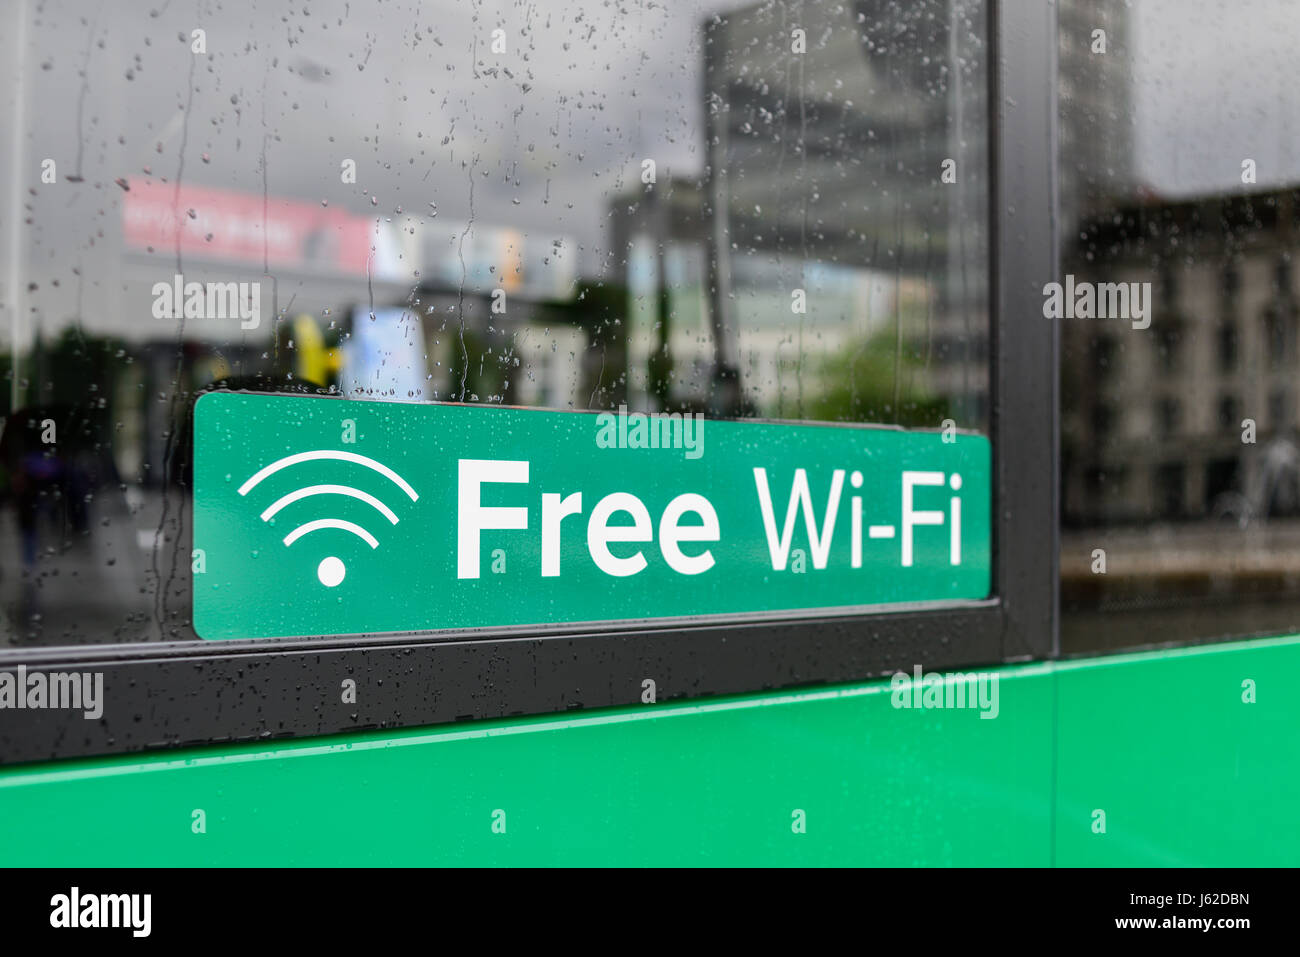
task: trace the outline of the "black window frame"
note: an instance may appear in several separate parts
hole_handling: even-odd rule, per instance
[[[993,587],[989,600],[862,614],[793,613],[736,619],[687,619],[651,625],[613,622],[601,627],[525,628],[302,640],[199,641],[0,650],[0,670],[96,671],[104,674],[104,715],[90,722],[78,712],[8,709],[0,713],[0,765],[239,741],[276,739],[642,704],[643,680],[655,681],[657,702],[861,681],[912,668],[955,669],[1058,657],[1059,351],[1057,323],[1042,317],[1043,289],[1058,273],[1055,216],[1057,37],[1054,4],[988,2],[990,305],[990,434],[993,450]],[[347,678],[357,681],[357,703],[341,704],[341,684]]]

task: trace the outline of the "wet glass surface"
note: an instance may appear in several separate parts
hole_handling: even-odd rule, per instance
[[[1062,317],[1062,649],[1067,653],[1300,630],[1300,452],[1294,222],[1300,159],[1292,143],[1300,114],[1291,86],[1295,8],[1278,0],[1236,3],[1145,1],[1139,3],[1069,3],[1060,5],[1060,228],[1062,281],[1097,293],[1097,308]],[[1146,315],[1128,314],[1101,284],[1122,284],[1146,298]]]
[[[190,411],[196,394],[215,387],[586,410],[675,410],[744,417],[988,430],[988,120],[985,6],[977,1],[502,5],[452,2],[233,4],[219,10],[11,0],[2,9],[8,93],[0,106],[7,130],[0,237],[4,430],[0,445],[0,643],[17,646],[190,639],[189,498]]]

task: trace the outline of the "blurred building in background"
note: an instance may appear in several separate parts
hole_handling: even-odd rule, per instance
[[[1297,289],[1292,265],[1297,249],[1293,222],[1299,191],[1290,190],[1127,204],[1080,224],[1080,238],[1064,250],[1063,265],[1080,282],[1150,282],[1153,295],[1151,326],[1142,330],[1116,318],[1063,322],[1063,511],[1066,524],[1082,526],[1157,520],[1226,519],[1242,524],[1300,512],[1300,451],[1296,447],[1300,362],[1297,352]]]
[[[1243,188],[1242,192],[1168,196],[1169,183],[1141,181],[1135,170],[1132,5],[1128,0],[1064,0],[1059,7],[1059,171],[1061,275],[1092,283],[1151,283],[1151,327],[1138,330],[1120,319],[1062,321],[1063,522],[1074,528],[1162,521],[1225,519],[1243,524],[1296,511],[1294,430],[1296,426],[1295,282],[1292,274],[1294,191]],[[1242,443],[1245,419],[1249,419],[1256,443]]]
[[[935,427],[950,414],[963,427],[986,428],[988,409],[987,330],[987,105],[982,4],[949,3],[938,17],[932,3],[906,7],[866,0],[847,6],[758,3],[708,18],[702,28],[706,171],[701,183],[679,181],[611,202],[618,248],[626,248],[630,309],[628,392],[667,405],[696,405],[721,414],[754,413],[767,417],[883,422]]]
[[[1225,91],[1211,75],[1195,90],[1188,66],[1198,62],[1188,50],[1222,47],[1223,65],[1242,58],[1243,44],[1269,58],[1279,49],[1262,20],[1225,28],[1211,40],[1187,7],[1068,1],[1059,4],[1059,230],[1061,282],[1150,284],[1149,325],[1140,329],[1124,318],[1061,319],[1061,644],[1068,653],[1143,645],[1187,636],[1295,631],[1300,621],[1300,456],[1294,215],[1298,195],[1293,168],[1273,157],[1266,180],[1244,174],[1245,156],[1269,155],[1265,142],[1286,141],[1287,101],[1244,87]],[[1253,128],[1239,145],[1227,131],[1237,122]],[[1253,102],[1251,121],[1241,117],[1242,102]],[[1261,63],[1260,83],[1277,83]],[[1281,13],[1256,5],[1252,15]]]

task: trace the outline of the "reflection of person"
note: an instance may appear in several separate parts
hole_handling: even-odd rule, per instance
[[[60,485],[64,470],[55,445],[47,445],[40,442],[40,423],[45,416],[32,410],[20,410],[6,420],[0,447],[10,480],[10,492],[20,536],[23,569],[30,569],[35,563],[38,545],[38,530],[43,503]]]
[[[25,569],[29,569],[34,565],[37,551],[37,535],[43,497],[48,501],[52,493],[57,492],[64,476],[63,464],[54,450],[29,449],[23,452],[12,475],[17,518],[21,535],[23,564]]]
[[[55,441],[59,417],[54,410],[27,409],[18,411],[6,420],[3,434],[0,438],[0,456],[9,478],[9,490],[20,533],[23,568],[30,569],[35,563],[38,550],[40,524],[43,518],[54,513],[58,502],[66,503],[64,516],[74,532],[85,533],[89,528],[88,501],[95,485],[94,466],[83,456],[71,455]]]

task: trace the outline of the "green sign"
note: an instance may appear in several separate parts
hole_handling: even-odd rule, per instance
[[[210,393],[196,403],[194,509],[194,626],[204,639],[310,636],[825,609],[985,598],[990,590],[990,446],[984,436],[865,427],[705,420],[702,416],[561,412],[298,396]]]

